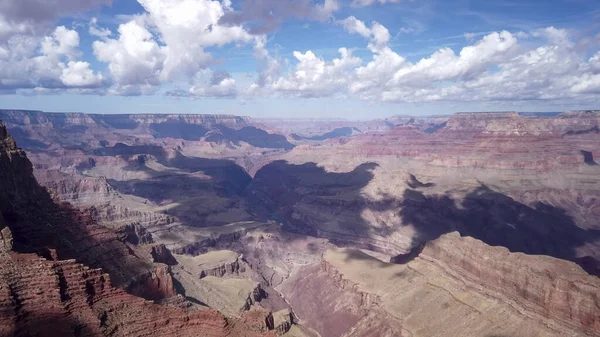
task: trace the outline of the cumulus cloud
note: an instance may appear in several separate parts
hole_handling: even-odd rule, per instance
[[[266,47],[267,40],[265,36],[260,36],[255,38],[254,49],[254,56],[259,64],[258,70],[259,72],[259,77],[249,90],[251,91],[255,91],[274,81],[280,74],[281,70],[281,63],[279,59],[272,57]]]
[[[164,62],[166,58],[165,47],[159,46],[152,35],[147,28],[134,21],[120,25],[118,31],[119,35],[118,39],[107,39],[104,41],[94,41],[93,46],[94,54],[99,61],[108,63],[108,67],[113,80],[119,85],[123,86],[134,85],[157,85],[160,83],[159,78],[164,67]]]
[[[285,20],[292,19],[301,19],[321,21],[325,21],[330,18],[332,14],[340,8],[339,0],[325,0],[321,3],[313,4],[313,0],[245,0],[241,5],[241,10],[237,11],[229,11],[220,19],[220,23],[226,25],[248,25],[248,29],[251,34],[260,35],[271,32],[278,28]]]
[[[138,93],[143,91],[130,89],[136,86],[155,86],[175,80],[194,77],[197,73],[211,64],[213,58],[204,48],[234,43],[247,43],[253,40],[251,36],[242,26],[224,25],[219,24],[220,19],[230,10],[229,3],[209,0],[138,0],[146,12],[119,26],[117,37],[100,40],[93,43],[93,50],[98,60],[107,63],[112,78],[116,85],[115,88],[126,88],[122,94]]]
[[[5,45],[0,45],[0,90],[15,92],[22,89],[67,89],[101,87],[105,81],[102,75],[91,70],[89,63],[75,60],[81,55],[79,48],[80,41],[78,32],[59,25],[50,35],[40,38],[29,35],[13,35]]]
[[[393,76],[392,83],[396,85],[401,84],[415,84],[419,85],[434,82],[454,80],[460,77],[467,78],[473,78],[486,71],[489,66],[510,58],[516,50],[517,40],[512,34],[506,31],[492,33],[483,37],[483,39],[470,46],[464,47],[457,56],[451,48],[444,48],[439,50],[429,57],[422,59],[415,64],[398,70]]]
[[[232,98],[237,95],[236,81],[232,78],[230,74],[226,72],[221,71],[219,72],[214,72],[211,77],[207,85],[194,86],[190,88],[190,92],[193,96],[202,97],[225,97]]]
[[[78,47],[80,41],[78,31],[70,30],[63,26],[61,26],[56,28],[52,35],[44,37],[40,49],[42,53],[50,57],[59,56],[65,56],[71,59],[79,54]]]
[[[305,97],[339,96],[373,100],[401,102],[458,101],[546,100],[552,101],[567,100],[594,100],[594,95],[600,93],[600,52],[585,60],[575,46],[568,31],[550,27],[526,34],[504,31],[488,33],[456,52],[450,48],[443,48],[416,62],[410,62],[389,47],[390,36],[388,30],[376,21],[368,25],[353,16],[337,22],[350,33],[360,35],[366,39],[373,57],[368,61],[354,56],[345,48],[340,49],[342,57],[328,61],[321,58],[311,51],[293,53],[297,61],[293,70],[277,77],[265,77],[262,93],[284,96]],[[533,39],[524,44],[519,43],[519,39]],[[542,44],[534,48],[526,47],[537,42]]]
[[[95,17],[90,20],[89,25],[88,33],[93,36],[95,36],[103,39],[108,37],[112,35],[111,29],[99,27],[97,18],[95,18]]]
[[[273,90],[297,96],[306,97],[316,97],[331,96],[348,85],[349,79],[347,75],[347,71],[360,64],[360,58],[353,56],[351,51],[345,48],[339,48],[340,57],[327,62],[317,56],[311,51],[303,53],[297,51],[293,53],[294,57],[298,60],[294,73],[279,78],[270,85]]]
[[[596,73],[599,72],[600,72],[600,51],[590,58],[588,63],[590,66],[592,71]]]
[[[384,48],[386,48],[390,40],[390,34],[387,28],[375,21],[372,23],[369,29],[364,23],[353,16],[352,16],[338,22],[344,27],[347,32],[354,34],[358,34],[370,40],[369,48],[374,52],[377,52]]]
[[[103,79],[102,75],[94,73],[90,68],[90,64],[86,62],[78,61],[69,61],[67,66],[63,68],[62,73],[60,79],[65,86],[70,87],[95,87],[101,84]]]
[[[102,75],[91,70],[89,63],[76,60],[83,55],[79,49],[80,41],[78,32],[67,28],[63,26],[53,27],[53,23],[62,16],[84,11],[98,6],[110,4],[112,0],[0,0],[0,90],[4,93],[12,93],[29,91],[35,93],[49,93],[59,90],[84,90],[101,87],[106,82]]]
[[[237,95],[237,91],[236,82],[228,72],[224,71],[215,71],[205,70],[198,73],[194,81],[197,82],[187,91],[181,89],[169,91],[165,94],[168,96],[181,97],[201,97],[224,98],[235,98]]]

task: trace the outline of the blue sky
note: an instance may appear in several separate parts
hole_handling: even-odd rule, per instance
[[[9,0],[0,6],[0,94],[0,108],[12,108],[103,113],[228,113],[258,117],[339,117],[353,119],[379,118],[399,114],[444,114],[461,111],[517,110],[522,111],[553,111],[600,108],[600,1],[566,0],[561,1],[321,0],[244,0],[240,1],[180,0]]]

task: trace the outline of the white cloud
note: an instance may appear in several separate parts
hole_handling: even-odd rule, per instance
[[[96,87],[101,86],[104,80],[101,74],[93,72],[89,67],[89,63],[75,60],[81,55],[79,48],[80,39],[78,33],[63,26],[59,26],[49,35],[40,38],[25,34],[18,34],[11,36],[5,44],[0,46],[0,90],[14,92],[24,89],[68,89]]]
[[[386,47],[390,40],[390,34],[387,28],[375,21],[371,24],[371,28],[368,28],[364,23],[353,16],[352,16],[338,22],[349,32],[353,34],[358,34],[370,40],[369,48],[374,52],[376,52]]]
[[[373,99],[377,97],[377,92],[389,82],[395,73],[405,66],[406,62],[404,58],[393,51],[388,46],[374,51],[373,59],[364,66],[355,69],[356,79],[350,86],[349,90],[351,94],[361,93],[361,97],[367,99]]]
[[[76,13],[80,13],[99,6],[112,4],[112,0],[0,0],[0,45],[10,40],[13,35],[27,35],[39,37],[48,34],[54,29],[53,25],[55,21],[61,17]]]
[[[202,97],[227,97],[232,98],[236,96],[237,94],[236,80],[232,78],[230,74],[226,72],[221,71],[219,72],[212,72],[210,80],[207,84],[202,84],[193,86],[190,90],[190,93],[195,96]]]
[[[80,54],[78,50],[80,40],[79,39],[79,35],[75,30],[70,30],[63,26],[61,26],[56,28],[52,35],[44,37],[40,49],[42,53],[51,57],[56,57],[65,56],[70,59],[74,58]]]
[[[396,85],[401,84],[418,84],[442,81],[454,80],[459,77],[469,78],[474,77],[486,71],[488,66],[498,63],[511,57],[517,46],[517,39],[507,31],[497,33],[492,33],[483,37],[484,38],[473,45],[464,47],[457,56],[452,49],[448,48],[440,49],[428,58],[421,59],[418,63],[398,70],[394,75],[392,83]]]
[[[353,16],[351,16],[343,20],[339,21],[346,30],[351,33],[355,33],[360,35],[366,38],[371,38],[372,32],[364,23]]]
[[[252,37],[242,26],[220,26],[219,21],[226,12],[230,11],[230,3],[208,0],[138,0],[147,12],[119,26],[117,38],[106,38],[93,44],[94,53],[99,61],[106,62],[115,85],[125,89],[124,94],[131,93],[130,86],[148,85],[155,86],[180,79],[192,78],[200,71],[208,67],[212,62],[212,57],[204,48],[234,43],[246,43],[252,41]],[[136,94],[141,91],[133,90]]]
[[[506,100],[591,101],[598,101],[596,96],[600,91],[600,52],[585,60],[572,41],[570,32],[550,27],[529,33],[519,32],[514,34],[507,31],[487,33],[478,40],[464,47],[457,53],[449,48],[443,48],[416,62],[410,62],[390,48],[389,30],[375,21],[369,26],[354,17],[338,21],[350,34],[357,34],[367,39],[372,58],[366,62],[348,53],[341,58],[328,61],[317,56],[311,51],[293,53],[298,62],[290,73],[270,77],[260,86],[266,89],[257,92],[249,89],[249,93],[307,97],[340,96],[373,100],[403,102],[452,101],[502,101]],[[521,45],[518,39],[532,39]],[[536,43],[542,43],[535,48],[525,47]],[[333,64],[345,64],[336,68]],[[469,35],[472,40],[478,35]],[[256,83],[251,88],[260,87]],[[266,49],[262,53],[268,55]]]
[[[287,93],[291,95],[305,97],[314,97],[331,96],[349,84],[348,71],[360,64],[360,58],[353,56],[351,51],[345,48],[339,48],[340,57],[327,62],[318,57],[310,50],[305,53],[297,52],[292,53],[298,61],[294,73],[279,78],[270,85],[271,89],[277,91]]]
[[[129,96],[154,95],[158,91],[158,87],[152,85],[146,84],[125,85],[121,84],[115,84],[108,89],[108,93],[112,95]]]
[[[338,0],[324,0],[324,4],[316,4],[313,14],[314,19],[322,21],[329,19],[334,12],[340,9],[341,6]]]
[[[563,29],[557,29],[554,27],[548,27],[536,30],[531,34],[535,37],[540,37],[545,38],[549,42],[554,45],[570,46],[572,45],[568,31]]]
[[[116,84],[120,86],[137,85],[158,85],[160,82],[159,78],[164,66],[166,55],[165,48],[158,45],[153,36],[148,30],[135,21],[120,25],[118,30],[119,34],[119,39],[107,39],[104,41],[94,41],[93,46],[94,54],[99,61],[108,63],[108,67],[111,75]]]
[[[88,33],[93,36],[95,36],[103,39],[108,37],[112,35],[111,29],[99,27],[97,18],[95,18],[95,17],[90,20],[89,25]]]
[[[70,87],[96,87],[102,85],[103,79],[102,75],[94,73],[90,68],[90,64],[86,62],[78,61],[76,62],[70,61],[65,68],[63,68],[60,78],[64,85]]]
[[[80,41],[78,32],[63,26],[53,27],[54,22],[60,17],[85,11],[98,6],[111,4],[112,0],[0,0],[0,89],[5,93],[25,92],[50,93],[59,90],[76,90],[80,92],[86,88],[101,86],[104,82],[102,76],[90,69],[89,63],[78,61],[82,54],[79,49]]]
[[[571,91],[575,93],[583,93],[596,94],[600,94],[600,74],[586,74],[579,78],[578,82],[571,87]]]
[[[272,57],[266,47],[267,40],[265,36],[260,36],[255,38],[254,49],[254,56],[259,64],[259,77],[256,83],[253,84],[249,90],[251,92],[255,92],[259,89],[272,82],[280,75],[281,69],[281,65],[279,60]]]
[[[167,96],[182,97],[201,97],[224,98],[235,98],[237,95],[237,91],[236,82],[228,72],[224,71],[212,71],[207,69],[199,72],[195,77],[194,82],[195,83],[188,91],[182,90],[174,90],[167,92]]]
[[[399,33],[404,34],[410,34],[415,32],[416,30],[414,28],[410,27],[402,27],[399,29]]]
[[[465,33],[466,46],[459,48],[444,47],[419,60],[414,60],[393,48],[389,30],[378,22],[365,23],[353,16],[335,22],[351,33],[365,38],[369,55],[365,56],[349,47],[339,48],[339,56],[324,60],[316,50],[296,50],[289,61],[268,50],[266,33],[274,30],[287,19],[328,21],[340,7],[340,0],[246,0],[233,6],[230,0],[137,0],[145,10],[142,14],[128,16],[115,32],[99,25],[97,19],[92,18],[84,29],[98,40],[93,43],[93,56],[107,66],[103,74],[92,68],[92,62],[82,56],[78,31],[63,26],[53,27],[53,23],[60,17],[102,5],[110,4],[112,0],[0,0],[0,92],[54,93],[62,90],[92,94],[144,95],[158,93],[164,84],[189,82],[189,89],[169,91],[168,95],[198,97],[237,97],[239,85],[246,87],[244,78],[234,78],[227,73],[207,69],[219,61],[212,58],[211,48],[234,44],[243,45],[253,43],[258,75],[250,86],[241,91],[248,95],[269,95],[299,97],[348,97],[370,100],[403,102],[456,101],[546,100],[550,101],[597,102],[600,91],[600,51],[594,50],[593,39],[574,41],[579,32],[550,27],[522,32],[493,32]],[[398,2],[402,0],[355,0],[350,4],[357,7]],[[419,33],[423,28],[404,19],[406,26],[399,28],[399,33]]]

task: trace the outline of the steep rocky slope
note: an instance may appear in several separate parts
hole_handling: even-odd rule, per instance
[[[0,249],[0,336],[157,336],[249,336],[274,335],[267,332],[273,328],[269,312],[253,311],[236,321],[229,320],[215,310],[194,311],[157,305],[129,294],[111,285],[111,279],[121,284],[151,267],[139,258],[133,248],[120,241],[115,233],[96,224],[88,217],[65,205],[56,205],[46,191],[37,184],[32,172],[32,167],[24,152],[18,148],[4,126],[0,124]],[[104,267],[110,274],[85,266],[80,262],[97,267]]]
[[[300,269],[281,285],[282,293],[286,295],[300,318],[308,318],[313,328],[323,335],[333,336],[562,336],[599,335],[598,278],[590,276],[574,264],[547,257],[509,253],[506,249],[489,247],[477,240],[461,237],[453,232],[427,244],[418,256],[404,264],[390,264],[382,262],[362,252],[349,249],[331,249],[325,252],[323,262]],[[307,294],[314,298],[312,302],[301,300]],[[327,320],[334,320],[339,323],[331,326]]]

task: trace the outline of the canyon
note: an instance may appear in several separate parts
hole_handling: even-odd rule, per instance
[[[556,114],[472,113],[424,117],[398,116],[372,121],[259,119],[225,115],[147,114],[103,115],[14,110],[0,110],[0,207],[0,336],[225,336],[309,336],[314,337],[431,336],[600,336],[600,111],[573,111]]]

